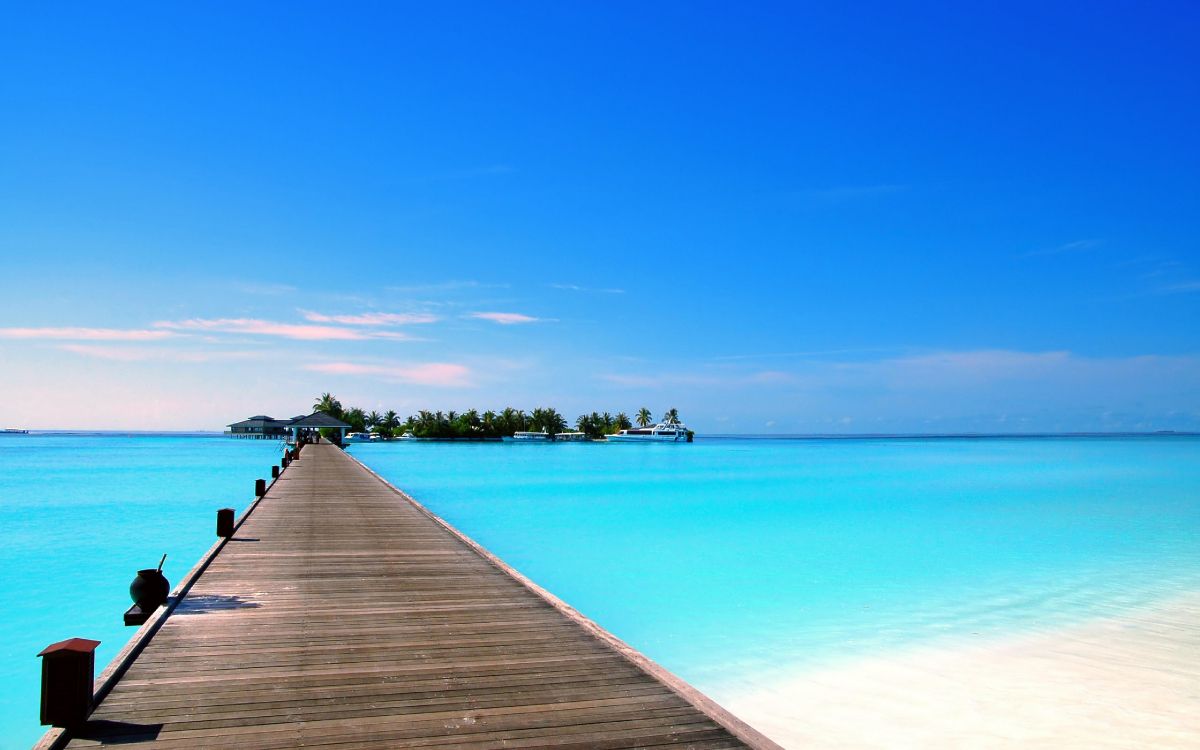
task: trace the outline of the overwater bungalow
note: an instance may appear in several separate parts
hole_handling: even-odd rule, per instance
[[[352,429],[350,425],[326,413],[318,411],[311,414],[297,416],[290,419],[277,419],[264,415],[257,415],[229,425],[225,434],[234,437],[241,438],[287,440],[294,443],[299,438],[314,439],[321,429],[330,430],[337,434],[333,441],[340,444],[348,431]]]
[[[278,420],[266,415],[256,415],[239,422],[228,425],[228,429],[224,433],[233,437],[259,439],[281,439],[287,436],[290,420]]]

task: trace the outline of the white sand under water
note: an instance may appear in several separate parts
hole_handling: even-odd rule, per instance
[[[796,676],[775,687],[721,701],[727,708],[787,748],[1200,748],[1200,592],[1131,614],[1046,633],[985,643],[921,649]]]

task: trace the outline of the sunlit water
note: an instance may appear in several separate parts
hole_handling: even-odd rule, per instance
[[[1191,438],[1096,439],[700,440],[690,445],[396,443],[354,446],[352,453],[503,559],[637,648],[719,699],[804,670],[903,646],[1047,629],[1124,611],[1200,585],[1200,442]]]
[[[904,646],[1051,628],[1136,607],[1200,585],[1200,440],[1189,438],[1117,439],[875,440],[704,440],[688,445],[390,443],[355,445],[350,452],[526,574],[634,646],[719,699],[802,670]],[[99,639],[98,668],[109,660],[134,630],[120,625],[130,578],[168,551],[167,574],[174,584],[212,543],[215,508],[248,504],[254,480],[279,458],[279,444],[220,437],[0,437],[0,496],[8,533],[0,551],[0,655],[2,748],[28,747],[37,737],[38,649],[72,635]]]
[[[269,478],[269,467],[281,456],[279,443],[211,437],[30,435],[0,437],[0,505],[4,530],[0,559],[0,748],[28,748],[44,731],[38,724],[40,665],[35,654],[51,642],[78,636],[102,641],[96,655],[98,673],[136,630],[123,625],[122,614],[130,605],[127,587],[139,568],[156,567],[163,553],[169,554],[163,571],[174,586],[215,540],[215,511],[223,506],[242,510],[252,500],[254,478]]]

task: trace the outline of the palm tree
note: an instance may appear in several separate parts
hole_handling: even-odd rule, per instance
[[[500,420],[503,426],[503,433],[511,436],[514,432],[525,430],[526,416],[522,410],[517,410],[511,407],[507,407],[500,413]]]
[[[426,410],[420,410],[415,421],[417,429],[413,431],[419,437],[432,437],[436,429],[439,420],[438,417]]]
[[[341,419],[343,414],[343,409],[342,405],[338,399],[330,393],[327,392],[322,394],[314,404],[314,411],[325,413],[336,418]]]
[[[373,410],[365,416],[364,421],[366,427],[370,428],[374,428],[383,426],[383,417],[378,412]]]
[[[674,424],[679,422],[679,414],[677,408],[671,408],[665,413],[662,421],[668,424]]]
[[[626,430],[631,429],[632,424],[628,416],[623,412],[619,412],[615,419],[614,431]]]
[[[596,437],[596,428],[591,415],[586,414],[578,416],[575,427],[578,431],[584,433],[589,437]]]
[[[393,430],[400,426],[400,421],[397,413],[393,410],[388,410],[383,416],[382,420],[382,425],[386,428]]]
[[[363,410],[357,407],[354,407],[345,411],[340,418],[345,422],[350,425],[353,430],[361,432],[366,430],[365,419],[366,415],[364,414]]]
[[[548,433],[553,434],[566,431],[568,424],[565,418],[556,410],[552,408],[545,409],[545,421],[544,425]]]
[[[649,409],[643,406],[639,411],[636,418],[637,422],[640,427],[646,427],[650,425],[652,421],[652,415]]]

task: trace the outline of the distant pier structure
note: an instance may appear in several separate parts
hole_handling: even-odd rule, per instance
[[[294,443],[300,438],[313,439],[318,432],[323,429],[336,433],[335,442],[339,443],[349,429],[350,425],[325,413],[318,411],[311,414],[297,416],[290,419],[280,420],[264,415],[257,415],[229,425],[224,434],[237,438],[287,440]]]

